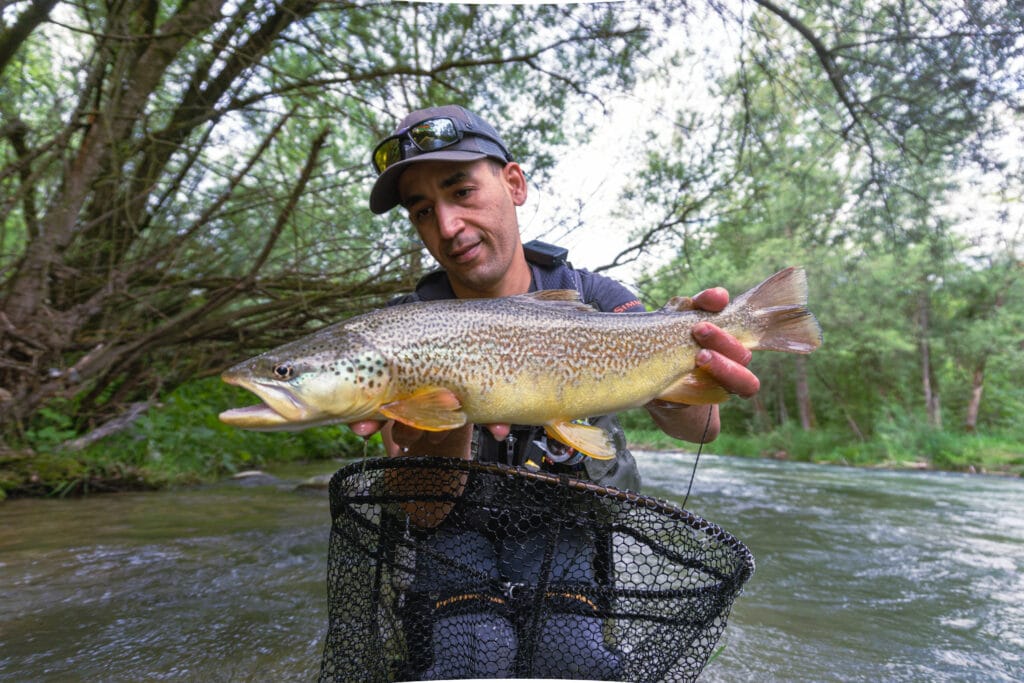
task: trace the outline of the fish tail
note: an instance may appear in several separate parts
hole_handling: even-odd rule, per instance
[[[790,267],[777,273],[736,299],[733,304],[739,309],[745,309],[751,320],[753,340],[746,346],[751,350],[767,350],[805,354],[810,353],[819,347],[822,341],[822,332],[816,317],[806,308],[808,292],[806,272],[800,267]]]
[[[806,307],[808,291],[806,273],[802,268],[791,267],[777,273],[755,287],[736,298],[717,318],[713,316],[708,319],[721,325],[751,351],[768,350],[806,354],[815,350],[822,342],[821,328],[813,315]],[[728,399],[728,393],[713,376],[698,368],[687,372],[666,388],[657,398],[672,403],[695,405],[718,404]],[[695,309],[691,299],[677,296],[663,308],[668,312],[683,312]]]

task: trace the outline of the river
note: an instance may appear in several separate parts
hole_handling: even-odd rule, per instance
[[[920,472],[894,472],[703,456],[687,507],[741,539],[756,556],[757,570],[735,605],[718,654],[706,667],[702,681],[1018,681],[1024,679],[1024,483],[1021,479]],[[294,480],[336,467],[323,463],[302,472],[277,473],[283,480],[255,487],[234,483],[167,492],[112,495],[75,500],[12,500],[0,505],[0,681],[314,681],[326,626],[325,577],[329,518],[325,491],[294,490]],[[637,452],[647,494],[682,502],[693,455]]]

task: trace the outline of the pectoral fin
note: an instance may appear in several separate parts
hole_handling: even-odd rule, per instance
[[[615,457],[615,448],[606,431],[599,427],[565,421],[557,421],[545,424],[545,430],[548,435],[590,457],[601,460],[607,460]]]
[[[389,418],[421,430],[430,431],[440,431],[453,429],[463,426],[466,422],[466,415],[461,409],[461,401],[451,390],[439,387],[427,387],[380,407],[380,413]]]
[[[664,401],[693,405],[706,405],[722,403],[730,396],[706,371],[698,368],[688,373],[671,385],[657,398]]]

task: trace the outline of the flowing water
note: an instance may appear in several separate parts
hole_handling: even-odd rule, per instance
[[[705,668],[704,681],[1024,681],[1024,483],[1021,479],[854,469],[704,456],[687,508],[733,533],[753,550],[758,568],[734,608],[718,654]],[[231,484],[169,492],[102,496],[80,500],[13,500],[0,505],[0,680],[21,681],[308,681],[316,678],[326,623],[325,578],[329,519],[326,492],[297,491],[280,481],[256,487]],[[645,493],[682,502],[693,456],[639,452]]]

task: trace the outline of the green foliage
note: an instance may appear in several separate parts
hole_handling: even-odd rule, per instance
[[[723,433],[716,445],[747,454],[777,453],[800,459],[830,458],[855,463],[931,460],[951,466],[985,459],[959,431],[976,408],[978,417],[969,427],[986,436],[1009,428],[1019,416],[1024,392],[1019,381],[1024,300],[1019,233],[1010,210],[997,214],[989,234],[972,237],[957,223],[972,219],[972,206],[950,207],[958,171],[977,161],[978,139],[1005,132],[1010,118],[979,115],[1019,99],[1000,74],[987,94],[978,89],[981,64],[1012,59],[1024,46],[1005,44],[999,18],[1019,17],[1020,9],[986,7],[973,17],[947,11],[934,16],[906,6],[898,27],[889,24],[896,7],[829,2],[800,4],[787,18],[769,11],[752,14],[748,61],[719,83],[723,118],[711,155],[699,156],[690,141],[656,147],[645,174],[643,200],[671,206],[675,213],[663,220],[662,234],[683,224],[674,259],[639,283],[649,303],[719,284],[735,295],[784,265],[804,265],[808,271],[811,307],[824,329],[824,345],[807,359],[809,400],[803,407],[796,400],[797,365],[789,358],[756,353],[751,367],[763,382],[757,401],[727,403],[722,412]],[[979,31],[947,34],[947,39],[914,41],[931,21],[949,27],[975,22]],[[1018,202],[1024,174],[1010,166],[1001,194],[988,201]],[[807,33],[815,35],[820,46],[843,45],[828,53],[837,68],[822,79],[820,54],[807,49]],[[675,116],[690,131],[717,123],[713,118],[681,109]],[[796,422],[800,408],[811,409],[814,428],[805,433]],[[859,41],[868,26],[878,40]]]
[[[87,456],[98,459],[114,459],[134,466],[173,473],[194,472],[204,478],[232,473],[241,469],[262,467],[271,462],[326,459],[362,456],[367,451],[363,440],[344,426],[323,427],[297,432],[254,432],[242,430],[221,423],[217,416],[221,410],[253,402],[252,394],[226,385],[213,377],[186,383],[164,398],[160,406],[148,411],[129,429],[90,448]]]
[[[28,446],[37,451],[49,450],[70,439],[77,435],[70,409],[70,402],[61,400],[52,402],[38,411],[31,422],[31,427],[25,432],[25,440]]]
[[[556,158],[554,148],[586,131],[562,126],[566,112],[583,98],[598,102],[609,90],[631,87],[636,59],[661,38],[645,25],[640,6],[624,11],[613,5],[471,6],[447,3],[157,3],[58,3],[59,20],[39,22],[0,69],[0,296],[6,317],[0,329],[0,443],[13,441],[20,425],[33,422],[33,444],[58,443],[69,425],[34,413],[60,396],[73,397],[74,428],[84,430],[122,408],[316,328],[377,306],[414,283],[430,265],[403,216],[371,216],[366,203],[373,176],[367,159],[372,146],[411,109],[450,102],[472,106],[501,129],[517,158],[541,178]]]
[[[939,430],[907,420],[905,431],[888,424],[877,437],[864,441],[852,439],[848,432],[837,429],[821,429],[805,431],[792,427],[780,428],[760,433],[748,433],[725,431],[714,441],[704,445],[701,452],[723,455],[854,466],[929,469],[1024,476],[1024,439],[1012,431],[981,435]],[[699,445],[673,440],[653,427],[626,429],[631,448],[655,450],[682,450],[695,453]]]
[[[217,416],[221,410],[253,401],[251,394],[228,386],[213,377],[183,384],[124,430],[96,442],[80,452],[62,450],[62,442],[77,435],[66,414],[51,406],[41,412],[36,428],[27,434],[32,451],[0,458],[0,497],[9,493],[59,496],[126,489],[153,488],[211,480],[243,470],[296,461],[326,460],[381,455],[382,449],[379,437],[365,441],[343,426],[319,427],[300,432],[261,433],[241,430],[220,423]]]
[[[5,306],[0,335],[0,439],[46,455],[136,400],[164,397],[131,428],[74,457],[46,456],[35,472],[53,491],[83,488],[101,476],[214,476],[278,458],[332,457],[364,448],[344,427],[262,435],[231,429],[215,420],[220,408],[250,399],[205,377],[231,362],[371,307],[408,288],[430,264],[404,217],[368,215],[369,149],[409,109],[449,101],[471,106],[493,121],[538,184],[573,142],[589,136],[612,94],[631,91],[661,46],[680,47],[655,75],[672,94],[686,72],[711,72],[714,107],[686,108],[698,98],[682,98],[638,121],[648,164],[625,193],[614,215],[629,218],[637,251],[667,249],[676,256],[639,284],[650,304],[720,284],[736,295],[785,265],[804,264],[826,344],[802,365],[785,356],[756,356],[753,367],[764,383],[757,400],[728,402],[717,447],[738,453],[858,463],[930,460],[954,468],[986,459],[988,449],[1013,463],[1016,440],[995,437],[1013,431],[1023,410],[1024,298],[1020,242],[1010,237],[1024,171],[998,149],[1015,146],[1022,108],[1020,3],[973,3],[967,8],[837,0],[792,2],[784,12],[756,2],[738,16],[719,3],[702,13],[685,2],[639,2],[477,6],[446,3],[295,3],[289,12],[270,2],[229,4],[216,14],[201,3],[60,3],[58,20],[41,22],[0,71],[0,290]],[[999,233],[969,244],[959,223],[972,219],[974,205],[949,210],[960,171],[973,167],[999,175]],[[710,23],[743,36],[735,54],[709,60],[685,35]],[[805,366],[810,401],[797,402],[796,380]],[[798,429],[799,410],[809,408],[814,430]],[[642,415],[629,415],[630,427],[650,429]]]

